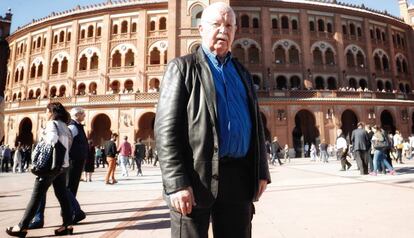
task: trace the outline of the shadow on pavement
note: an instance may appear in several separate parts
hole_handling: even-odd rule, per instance
[[[152,211],[157,210],[168,209],[167,206],[157,206],[153,207],[135,208],[118,209],[110,210],[105,210],[90,212],[86,212],[86,216],[93,215],[111,214],[118,213],[133,212],[144,211]]]
[[[396,170],[398,174],[414,174],[414,167],[404,167],[400,168],[397,168]]]

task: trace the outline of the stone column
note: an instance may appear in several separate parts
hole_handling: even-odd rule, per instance
[[[363,27],[364,31],[364,35],[366,43],[365,56],[366,56],[365,61],[365,68],[367,68],[368,74],[368,88],[372,90],[374,92],[376,88],[376,84],[372,75],[375,71],[375,66],[373,58],[373,54],[372,43],[370,33],[370,26],[368,18],[364,18]]]
[[[263,66],[262,67],[262,76],[263,74],[261,89],[265,85],[268,87],[272,84],[271,79],[268,78],[268,74],[267,69],[272,67],[273,63],[272,56],[273,56],[273,52],[271,51],[272,47],[272,36],[273,32],[271,26],[271,22],[269,8],[265,7],[262,7],[261,12],[261,31],[263,35],[262,36],[262,46],[261,51],[262,57],[261,61]],[[267,81],[265,84],[265,79]]]
[[[108,73],[109,73],[107,61],[108,63],[111,56],[110,55],[110,44],[111,34],[112,24],[109,13],[103,16],[103,20],[101,36],[101,42],[100,49],[101,53],[99,61],[99,72],[98,70],[99,77],[104,77],[105,79]],[[108,87],[109,80],[105,80],[100,88],[98,84],[97,90],[96,90],[98,95],[101,94],[106,94]]]
[[[392,77],[393,89],[397,89],[399,81],[396,76],[398,75],[397,69],[395,63],[395,52],[394,45],[392,39],[392,30],[390,25],[387,25],[386,30],[387,43],[389,47],[389,52],[387,52],[389,55],[389,67],[391,74],[392,72]]]
[[[302,44],[301,55],[302,55],[301,59],[302,67],[303,78],[301,86],[301,88],[304,88],[304,80],[308,78],[307,69],[313,69],[313,67],[310,48],[310,33],[308,23],[309,25],[307,10],[301,8],[300,13],[300,27],[302,34],[301,33],[302,38],[301,40]]]
[[[336,43],[337,60],[337,65],[339,69],[338,76],[338,87],[343,87],[341,86],[347,85],[346,79],[345,79],[343,74],[342,73],[346,68],[346,64],[345,60],[346,58],[344,53],[344,49],[345,49],[343,36],[341,15],[339,14],[335,14],[334,18],[335,26],[335,32],[334,36]]]
[[[69,56],[72,59],[68,59],[68,67],[67,74],[68,78],[72,80],[72,82],[70,85],[70,96],[74,97],[76,93],[76,83],[75,79],[78,66],[78,52],[79,32],[79,27],[78,20],[74,20],[72,23],[70,47],[69,51]]]

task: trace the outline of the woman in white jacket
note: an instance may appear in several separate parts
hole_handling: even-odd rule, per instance
[[[13,173],[16,173],[17,171],[18,170],[21,174],[22,170],[22,159],[21,146],[21,142],[18,142],[17,149],[16,147],[15,152],[13,158],[13,170],[12,168]]]
[[[54,191],[61,207],[61,213],[63,220],[62,226],[55,230],[55,235],[68,235],[73,233],[71,206],[67,193],[66,184],[66,171],[69,166],[69,157],[68,153],[72,142],[72,136],[67,124],[71,117],[62,104],[56,102],[54,103],[49,103],[47,107],[47,113],[48,121],[45,129],[42,135],[42,139],[47,143],[52,144],[56,144],[58,140],[61,142],[66,149],[62,170],[57,175],[49,176],[37,176],[31,198],[27,206],[24,214],[19,224],[5,229],[8,235],[20,237],[26,237],[28,226],[35,214],[40,202],[41,198],[46,195],[48,188],[53,184]]]

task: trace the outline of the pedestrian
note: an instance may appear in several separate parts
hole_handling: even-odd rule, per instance
[[[337,137],[336,141],[337,157],[341,162],[341,171],[349,170],[352,165],[347,159],[348,153],[348,146],[345,138],[342,132],[342,129],[338,129],[337,132],[338,137]]]
[[[101,148],[100,150],[100,146],[95,146],[95,156],[96,164],[96,168],[99,168],[99,166],[101,163],[103,158],[103,154]]]
[[[368,168],[370,174],[373,170],[373,154],[374,152],[372,148],[372,143],[371,145],[372,138],[374,133],[371,128],[373,128],[369,125],[366,125],[365,128],[366,131],[368,136],[368,145],[367,143],[368,150],[367,154],[368,162]]]
[[[281,165],[283,164],[280,159],[279,157],[279,153],[280,153],[282,149],[279,143],[278,142],[278,137],[275,136],[271,144],[272,159],[271,162],[274,166],[277,159],[280,166]]]
[[[137,174],[135,175],[139,176],[141,174],[142,177],[143,175],[141,166],[146,154],[146,146],[142,143],[142,139],[138,137],[137,141],[136,145],[135,143],[134,156],[137,167]]]
[[[159,162],[158,152],[156,148],[154,148],[153,152],[154,150],[154,161],[153,166],[156,167],[157,166],[157,162]]]
[[[370,174],[376,176],[379,171],[378,167],[379,167],[381,164],[384,168],[383,172],[385,172],[385,168],[388,169],[388,170],[391,175],[395,175],[395,171],[391,164],[385,159],[386,155],[385,151],[387,151],[390,146],[390,144],[386,134],[381,128],[380,126],[376,125],[372,128],[374,133],[374,134],[372,138],[372,144],[374,151],[374,160],[373,158],[374,167],[373,172]]]
[[[289,148],[288,144],[285,144],[284,151],[284,163],[286,163],[288,161],[290,164]]]
[[[151,146],[148,146],[147,155],[147,162],[148,164],[152,164],[153,156],[153,150]]]
[[[164,192],[171,216],[171,237],[207,237],[211,218],[214,237],[236,237],[240,238],[251,237],[251,221],[254,211],[253,201],[258,200],[270,181],[268,166],[266,159],[263,126],[251,75],[238,61],[234,60],[230,52],[236,29],[236,14],[226,3],[216,2],[205,8],[201,16],[199,28],[203,44],[192,54],[174,59],[168,64],[162,83],[155,121],[156,142],[162,175]]]
[[[328,144],[327,144],[325,139],[322,139],[322,141],[320,145],[319,144],[320,156],[320,160],[324,162],[322,163],[328,163],[329,156],[328,151]]]
[[[36,212],[39,207],[42,197],[45,197],[48,189],[53,184],[54,192],[59,202],[61,209],[61,214],[63,221],[62,225],[54,231],[55,235],[67,235],[73,233],[72,221],[71,204],[67,195],[66,180],[66,171],[69,167],[69,151],[72,139],[71,133],[67,126],[71,117],[62,104],[56,102],[47,104],[47,110],[46,112],[48,121],[46,127],[41,136],[44,141],[49,144],[55,144],[59,141],[66,149],[63,161],[62,170],[57,175],[49,176],[36,176],[35,183],[31,198],[26,208],[23,216],[18,225],[6,228],[7,235],[19,237],[25,237],[30,223],[34,217]]]
[[[364,128],[365,128],[365,124],[362,122],[358,122],[357,127],[357,129],[353,130],[351,136],[351,141],[355,159],[359,169],[361,175],[367,175],[369,170],[368,171],[369,163],[368,158],[369,142],[369,138],[368,134]]]
[[[122,176],[124,176],[128,177],[128,169],[129,157],[131,156],[132,150],[131,145],[128,141],[128,137],[126,136],[124,136],[124,140],[120,145],[118,148],[120,163],[120,164],[122,171]]]
[[[402,160],[403,142],[404,142],[403,138],[401,134],[397,129],[393,138],[393,142],[394,148],[397,153],[396,160],[397,163],[403,164]]]
[[[106,141],[104,146],[106,159],[108,163],[108,170],[105,179],[105,184],[115,184],[118,182],[115,178],[116,162],[116,157],[117,151],[115,142],[118,136],[116,133],[113,133],[110,140]],[[111,183],[109,179],[113,179]]]
[[[310,151],[310,155],[311,161],[312,161],[316,162],[317,156],[318,158],[317,154],[317,150],[316,147],[314,143],[311,143]]]
[[[22,153],[21,151],[22,147],[21,142],[18,142],[13,158],[13,163],[12,172],[15,173],[18,171],[20,173],[22,173]]]
[[[8,172],[9,170],[9,164],[11,160],[12,156],[11,158],[11,151],[9,147],[9,145],[5,145],[5,146],[2,153],[3,160],[2,169],[3,172]]]
[[[102,155],[102,168],[105,168],[105,164],[108,165],[107,159],[106,157],[105,150],[104,146],[101,146],[100,148]]]
[[[88,152],[88,156],[85,161],[84,171],[85,173],[85,181],[88,182],[92,182],[92,175],[94,171],[95,155],[95,147],[92,140],[90,140],[88,141],[89,147]]]

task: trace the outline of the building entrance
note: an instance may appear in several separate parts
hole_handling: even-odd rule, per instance
[[[110,131],[111,125],[111,121],[109,117],[105,114],[98,114],[92,121],[92,130],[90,135],[90,139],[92,140],[94,145],[103,145],[105,141],[110,139],[111,133],[111,129]]]
[[[341,118],[342,127],[341,128],[346,139],[348,143],[350,142],[352,131],[357,128],[358,119],[355,113],[351,110],[347,110],[343,112]]]
[[[395,134],[396,126],[395,128],[394,120],[391,113],[387,110],[384,110],[381,114],[380,118],[381,120],[381,128],[388,132],[389,133]]]
[[[146,145],[151,145],[154,149],[155,144],[154,137],[154,129],[155,113],[151,112],[147,112],[141,116],[138,122],[138,130],[136,134],[136,138],[141,138]]]
[[[25,117],[21,122],[19,126],[19,133],[16,139],[15,145],[16,143],[16,146],[18,142],[21,142],[22,145],[27,145],[31,146],[33,143],[32,125],[32,121],[29,118]]]
[[[296,114],[295,119],[295,126],[292,132],[293,144],[295,152],[295,156],[298,157],[309,156],[309,149],[312,143],[316,144],[319,143],[319,137],[320,133],[316,126],[316,121],[314,115],[310,111],[306,110],[301,110]]]

